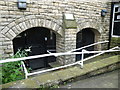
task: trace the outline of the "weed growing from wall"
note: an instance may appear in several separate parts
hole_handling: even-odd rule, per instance
[[[24,73],[21,66],[21,61],[16,61],[18,62],[11,62],[2,64],[2,84],[4,84],[10,82],[19,80],[24,79]],[[10,58],[15,58],[26,57],[27,55],[27,53],[23,50],[24,51],[18,50],[18,52],[13,56]]]

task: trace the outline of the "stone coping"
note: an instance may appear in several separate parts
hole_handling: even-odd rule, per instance
[[[52,85],[59,84],[63,82],[78,78],[79,77],[86,75],[87,75],[87,77],[95,75],[109,71],[113,71],[112,70],[120,68],[120,55],[115,55],[117,56],[112,56],[108,58],[93,62],[84,65],[83,69],[81,69],[79,65],[77,65],[63,69],[58,70],[49,72],[34,76],[35,77],[31,77],[27,79],[21,80],[14,82],[12,82],[5,84],[2,85],[2,88],[40,88],[40,85]]]

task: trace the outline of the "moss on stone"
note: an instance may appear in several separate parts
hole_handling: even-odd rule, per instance
[[[75,20],[64,20],[64,25],[63,25],[66,29],[73,28],[77,28],[77,24]]]
[[[4,88],[8,88],[12,86],[19,81],[14,81],[16,82],[5,83],[7,84],[0,85],[0,87]]]
[[[114,48],[112,47],[119,46],[120,48],[120,37],[112,37],[111,40],[110,44],[110,48]],[[114,52],[114,54],[118,54],[119,56],[120,52]]]
[[[111,38],[110,47],[120,46],[120,37],[113,37]]]
[[[69,68],[65,69],[62,69],[55,72],[59,77],[62,81],[64,81],[75,76],[72,75],[74,74],[70,72]]]
[[[39,75],[32,79],[33,80],[37,81],[39,84],[42,84],[54,82],[58,83],[60,79],[58,75],[57,74],[53,72],[54,73],[48,73],[41,75]]]
[[[69,21],[65,20],[65,28],[77,28],[77,24],[75,20],[71,20]]]

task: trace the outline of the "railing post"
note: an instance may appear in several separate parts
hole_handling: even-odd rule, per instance
[[[26,67],[25,66],[24,62],[22,61],[21,61],[24,71],[25,75],[25,79],[29,78],[28,77],[28,72]]]
[[[83,68],[83,63],[84,55],[84,51],[86,50],[82,49],[82,53],[81,60],[81,68]]]
[[[83,69],[83,64],[84,56],[84,52],[87,50],[83,49],[82,50],[81,56],[82,54],[80,62],[77,64],[80,64],[82,69]]]

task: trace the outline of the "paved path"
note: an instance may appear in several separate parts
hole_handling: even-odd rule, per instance
[[[114,71],[100,75],[86,79],[74,82],[68,84],[60,87],[61,88],[118,88],[118,70]],[[120,73],[120,70],[119,71]]]

